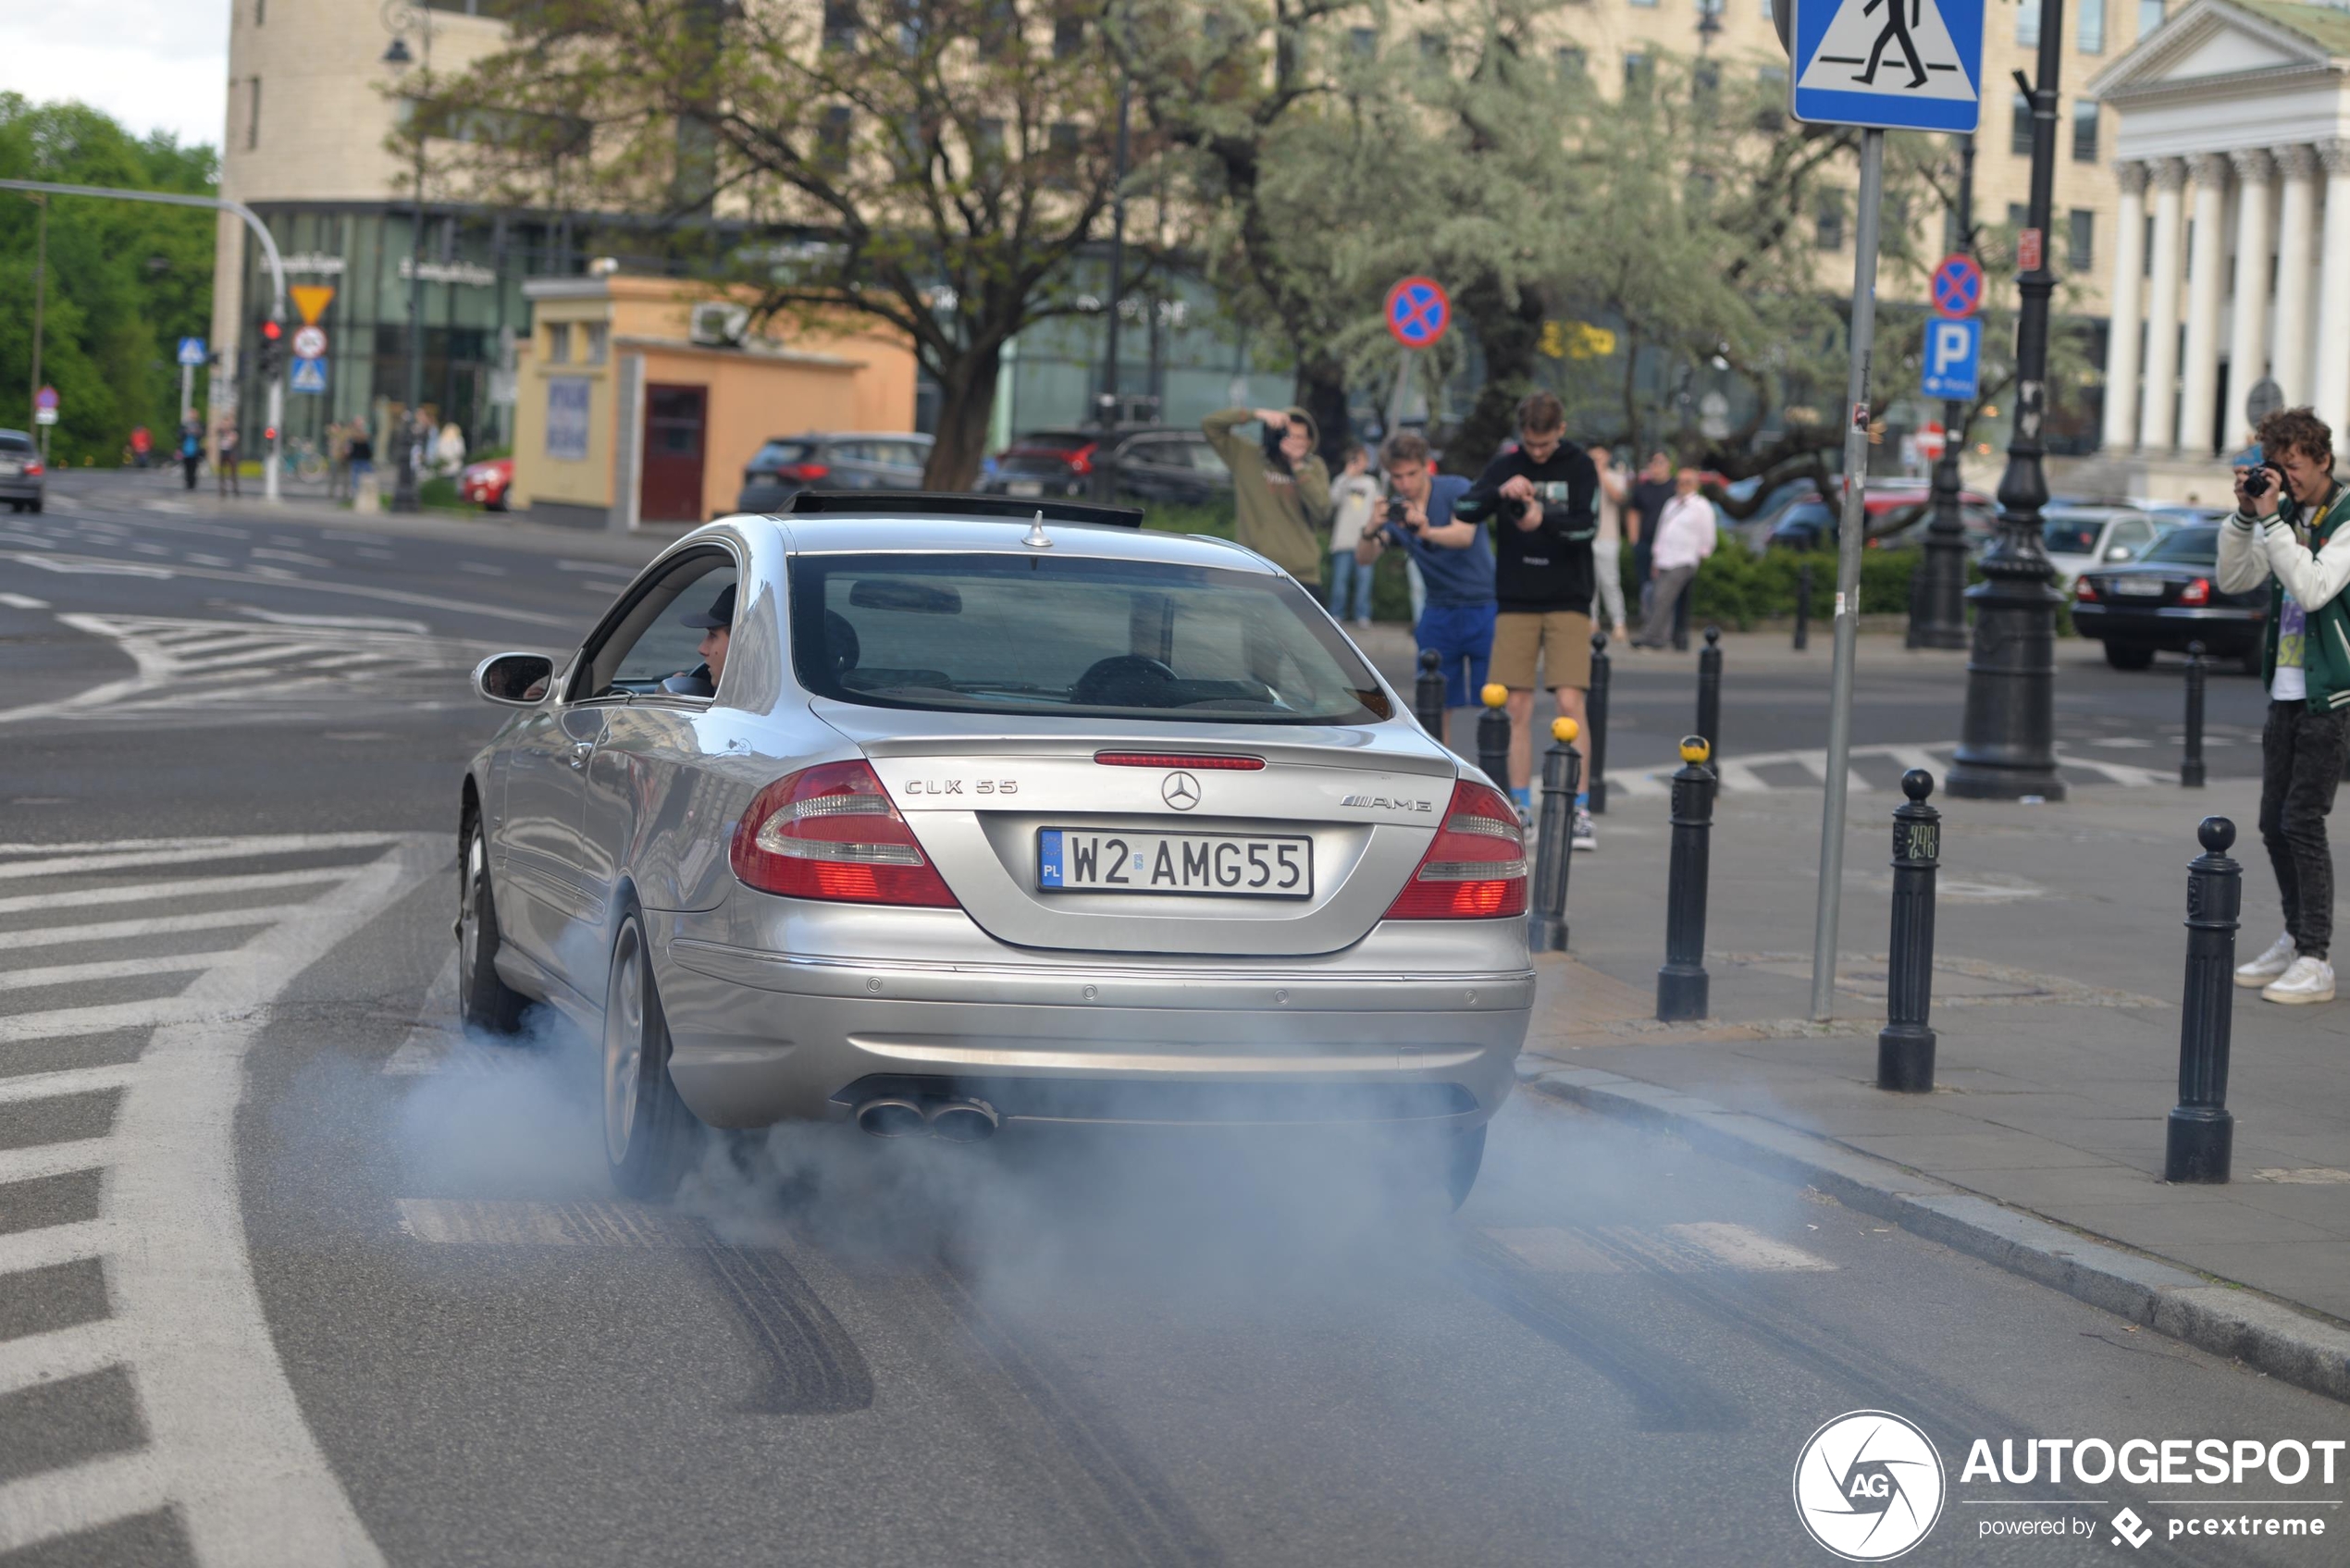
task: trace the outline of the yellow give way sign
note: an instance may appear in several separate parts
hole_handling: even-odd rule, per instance
[[[304,326],[315,325],[320,316],[335,296],[336,290],[333,285],[292,285],[288,290]]]

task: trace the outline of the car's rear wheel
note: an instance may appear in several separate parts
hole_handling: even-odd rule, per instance
[[[489,875],[484,837],[478,818],[468,818],[462,835],[460,863],[460,902],[455,932],[459,949],[459,1000],[461,1016],[465,1024],[497,1034],[510,1034],[517,1029],[529,998],[506,984],[497,972],[494,962],[501,939]]]
[[[661,1199],[671,1195],[693,1160],[701,1126],[678,1097],[667,1073],[670,1043],[658,997],[640,917],[632,909],[623,920],[612,948],[604,1015],[602,1064],[604,1123],[608,1167],[616,1188],[632,1198]]]
[[[2109,638],[2104,643],[2105,659],[2110,667],[2125,671],[2142,671],[2149,668],[2154,660],[2155,650],[2151,645]]]

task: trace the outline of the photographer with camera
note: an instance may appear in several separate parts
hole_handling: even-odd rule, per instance
[[[2282,1005],[2332,1001],[2336,983],[2328,957],[2333,905],[2333,870],[2326,825],[2344,764],[2346,726],[2350,726],[2350,608],[2341,597],[2350,579],[2350,509],[2344,486],[2334,476],[2333,432],[2307,407],[2273,412],[2258,425],[2261,463],[2235,470],[2236,512],[2220,527],[2216,584],[2223,593],[2240,593],[2270,584],[2262,673],[2270,701],[2262,735],[2262,786],[2258,824],[2278,883],[2285,931],[2265,952],[2235,969],[2235,982]]]
[[[1203,433],[1229,468],[1233,481],[1237,542],[1275,562],[1320,599],[1324,599],[1322,535],[1331,515],[1330,477],[1324,461],[1316,453],[1319,428],[1303,406],[1284,410],[1232,408],[1210,414],[1202,423]],[[1261,440],[1254,443],[1238,435],[1238,427],[1254,421],[1261,424]]]
[[[1356,547],[1355,561],[1369,567],[1391,544],[1404,549],[1426,580],[1428,599],[1414,626],[1416,648],[1438,652],[1446,683],[1446,706],[1449,710],[1474,705],[1486,681],[1494,633],[1494,559],[1483,526],[1456,520],[1455,506],[1470,487],[1466,479],[1435,474],[1425,437],[1406,429],[1387,437],[1380,456],[1391,488],[1376,524]]]
[[[1538,678],[1553,690],[1559,714],[1586,728],[1585,694],[1590,680],[1598,470],[1587,451],[1565,438],[1565,410],[1557,396],[1541,390],[1525,397],[1517,410],[1518,442],[1492,461],[1456,506],[1455,515],[1474,523],[1494,522],[1497,617],[1493,661],[1494,677],[1509,689],[1511,794],[1522,815],[1530,815],[1531,722]],[[1577,794],[1571,841],[1578,850],[1596,847],[1585,795]]]

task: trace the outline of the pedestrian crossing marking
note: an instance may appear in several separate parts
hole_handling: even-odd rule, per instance
[[[1835,1264],[1735,1222],[1704,1221],[1665,1224],[1653,1229],[1638,1227],[1572,1227],[1482,1228],[1483,1233],[1538,1273],[1613,1274],[1624,1272],[1627,1261],[1669,1273],[1717,1271],[1782,1273],[1835,1272]]]
[[[1737,755],[1714,765],[1723,795],[1783,792],[1821,787],[1827,778],[1827,755],[1824,748]],[[1939,775],[1948,770],[1958,741],[1923,746],[1912,744],[1852,747],[1848,763],[1848,790],[1854,794],[1881,794],[1897,786],[1899,773],[1918,767]],[[2089,778],[2081,781],[2137,788],[2172,782],[2175,775],[2170,772],[2058,749],[2054,754],[2058,767]],[[1668,798],[1676,764],[1665,763],[1651,768],[1606,774],[1608,792],[1628,798]],[[1802,783],[1781,782],[1765,776],[1764,770],[1803,774]],[[1867,762],[1881,770],[1874,779],[1859,768]]]
[[[1972,101],[1979,94],[1961,64],[1959,51],[1942,18],[1938,0],[1843,0],[1819,46],[1797,81],[1800,89]]]

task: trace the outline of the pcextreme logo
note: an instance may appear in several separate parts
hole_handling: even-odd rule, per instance
[[[1847,1561],[1875,1563],[1900,1556],[1928,1535],[1941,1513],[1947,1490],[1940,1457],[1924,1433],[1912,1423],[1884,1411],[1863,1410],[1838,1416],[1816,1430],[1802,1447],[1795,1468],[1793,1488],[1798,1514],[1807,1531],[1824,1549]]]

